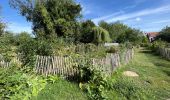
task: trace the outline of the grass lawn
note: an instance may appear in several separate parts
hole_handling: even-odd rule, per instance
[[[62,79],[58,80],[56,83],[52,84],[48,84],[39,94],[38,97],[34,98],[34,100],[86,100],[88,99],[85,93],[82,92],[79,88],[77,84],[72,83],[65,80],[60,80]]]
[[[141,50],[137,50],[134,58],[132,62],[131,62],[127,65],[123,66],[116,71],[113,75],[112,77],[113,85],[113,89],[111,89],[108,93],[109,99],[112,100],[140,100],[165,100],[170,99],[170,61],[168,61],[160,57],[155,55],[144,49],[139,49]],[[138,77],[130,77],[122,75],[122,73],[125,71],[131,71],[135,72],[140,76]]]

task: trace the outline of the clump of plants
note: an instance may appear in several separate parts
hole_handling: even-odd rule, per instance
[[[47,83],[53,83],[58,80],[58,78],[54,76],[46,76],[48,77],[42,76],[38,76],[35,74],[31,72],[29,72],[25,73],[23,69],[20,69],[16,66],[11,65],[9,68],[1,68],[0,71],[0,99],[4,100],[9,99],[15,100],[22,99],[27,100],[33,98],[31,97],[36,97],[41,90],[44,89]]]
[[[95,100],[102,100],[107,98],[106,94],[107,90],[110,86],[110,85],[108,81],[106,76],[93,66],[92,65],[90,60],[86,62],[81,62],[78,66],[78,67],[80,71],[80,75],[79,73],[80,79],[79,78],[80,83],[79,86],[83,91],[87,92],[90,99]]]

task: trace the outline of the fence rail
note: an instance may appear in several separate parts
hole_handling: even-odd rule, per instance
[[[163,57],[169,60],[170,60],[170,48],[165,48],[159,47],[157,52]]]
[[[79,62],[83,61],[86,62],[90,60],[81,59],[81,58],[68,57],[50,56],[37,56],[36,58],[35,69],[34,69],[37,73],[41,74],[50,75],[48,74],[55,75],[60,75],[65,77],[74,76],[78,74],[79,72],[78,68],[76,67],[79,63]],[[110,74],[114,71],[116,67],[120,66],[122,64],[127,64],[133,57],[134,53],[133,49],[128,49],[122,53],[108,54],[105,58],[99,59],[90,59],[91,65],[97,69],[103,72],[103,73]],[[5,62],[4,60],[0,60],[0,66],[5,67],[9,67],[11,62]],[[19,60],[17,59],[13,61],[16,62]]]
[[[46,75],[51,74],[56,75],[61,75],[66,77],[71,76],[73,76],[79,73],[79,71],[75,65],[78,65],[78,59],[80,63],[84,59],[79,59],[70,57],[66,57],[48,56],[37,56],[35,71],[40,74],[44,74]],[[113,54],[108,54],[105,58],[99,59],[90,59],[91,63],[92,63],[91,65],[104,73],[111,74],[115,69],[117,67],[121,65],[121,63],[127,64],[133,57],[134,53],[133,49],[129,49],[122,54],[117,54],[119,53]],[[83,61],[87,62],[86,60]]]

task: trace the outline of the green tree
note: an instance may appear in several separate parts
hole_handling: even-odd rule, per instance
[[[92,32],[91,32],[93,27],[95,27],[95,24],[90,20],[86,20],[88,21],[82,22],[81,27],[81,34],[80,41],[84,43],[91,43],[93,40],[93,36]]]
[[[160,39],[164,41],[170,42],[170,27],[166,26],[168,27],[165,27],[165,28],[161,30],[160,35],[159,34],[158,39]]]
[[[94,27],[93,29],[92,27],[93,41],[93,42],[98,44],[99,43],[110,42],[111,41],[110,36],[107,30],[104,29],[100,27]]]
[[[72,0],[33,0],[10,0],[10,3],[12,7],[19,10],[22,15],[26,17],[27,20],[33,23],[33,29],[36,36],[39,37],[52,38],[56,36],[64,36],[72,34],[76,34],[77,30],[74,28],[77,24],[76,23],[76,19],[80,16],[81,6],[78,4],[77,4]]]
[[[107,30],[109,33],[112,40],[113,41],[117,42],[117,37],[118,39],[119,35],[121,35],[125,34],[126,30],[128,30],[129,27],[127,25],[123,25],[125,24],[119,22],[111,23],[110,24],[104,21],[101,21],[99,24],[99,26]]]
[[[126,31],[118,36],[117,40],[119,43],[132,42],[137,43],[138,42],[142,42],[143,34],[140,30],[128,28]]]

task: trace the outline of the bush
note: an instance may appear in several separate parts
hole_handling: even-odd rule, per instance
[[[118,52],[118,47],[115,47],[113,46],[111,47],[107,50],[105,51],[108,53],[114,53]]]
[[[0,74],[0,98],[3,99],[10,99],[14,100],[23,99],[27,100],[34,96],[37,96],[40,91],[44,88],[47,82],[42,77],[36,76],[33,74],[26,74],[22,72],[23,71],[17,69],[16,66],[12,66],[6,69],[1,69]]]
[[[16,43],[17,45],[21,45],[23,43],[32,39],[32,37],[30,36],[31,35],[26,32],[22,32],[14,37],[16,37]]]
[[[46,40],[36,40],[33,39],[26,41],[21,45],[19,47],[19,51],[21,54],[21,60],[24,66],[26,65],[31,66],[33,67],[35,63],[35,56],[38,55],[45,56],[49,56],[53,54],[53,51],[51,42],[49,42]]]
[[[2,54],[2,57],[3,55],[5,61],[9,62],[16,54],[15,55],[16,49],[15,45],[14,47],[15,42],[14,35],[12,33],[8,32],[5,33],[0,36],[0,54]]]
[[[36,50],[36,45],[37,45],[35,40],[31,39],[32,40],[26,41],[23,43],[21,43],[23,44],[19,46],[18,50],[21,54],[21,61],[23,65],[24,66],[28,66],[26,65],[33,67],[35,62]]]
[[[86,62],[80,62],[82,63],[78,64],[78,68],[80,71],[80,82],[79,87],[83,90],[89,94],[87,95],[91,98],[89,99],[96,100],[102,100],[107,98],[107,95],[106,97],[105,93],[110,86],[109,82],[107,82],[106,76],[103,74],[97,69],[93,66],[92,65],[90,60]]]

